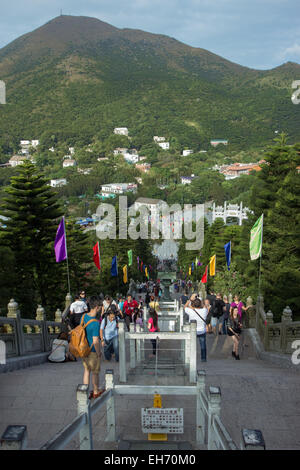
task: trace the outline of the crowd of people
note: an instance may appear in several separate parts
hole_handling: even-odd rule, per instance
[[[239,347],[243,326],[245,326],[245,316],[249,307],[245,307],[238,295],[234,295],[234,301],[230,303],[227,296],[222,297],[221,293],[216,293],[210,292],[203,300],[196,292],[189,297],[187,289],[181,297],[181,302],[184,307],[184,311],[190,321],[196,319],[197,327],[197,336],[199,341],[201,353],[201,361],[205,363],[207,359],[206,338],[206,334],[223,335],[231,336],[233,345],[232,355],[236,360],[240,360],[239,351]]]
[[[100,358],[103,350],[105,360],[111,361],[114,356],[115,361],[119,362],[119,340],[118,331],[120,319],[124,320],[128,332],[132,323],[136,331],[136,325],[144,326],[143,315],[143,308],[145,304],[148,309],[148,315],[147,328],[149,332],[159,331],[158,321],[159,303],[162,290],[159,281],[155,283],[144,283],[138,287],[138,292],[133,295],[129,293],[126,298],[121,295],[114,299],[108,295],[93,296],[87,299],[85,290],[80,291],[74,298],[74,302],[70,305],[68,317],[64,319],[66,327],[53,342],[51,352],[48,358],[50,362],[57,362],[76,361],[76,358],[69,349],[70,333],[80,325],[85,327],[87,341],[90,348],[90,352],[87,357],[82,358],[84,368],[83,383],[88,385],[91,377],[93,388],[89,398],[96,398],[104,392],[99,387]],[[239,346],[246,312],[249,307],[245,307],[236,294],[234,301],[230,303],[227,297],[220,294],[211,292],[203,299],[196,292],[189,296],[188,285],[180,299],[184,309],[185,319],[189,321],[196,320],[197,335],[199,342],[202,362],[207,362],[206,334],[219,335],[229,335],[232,339],[232,355],[236,360],[240,360],[239,351]],[[156,356],[157,348],[156,339],[151,339],[152,347],[152,357]]]

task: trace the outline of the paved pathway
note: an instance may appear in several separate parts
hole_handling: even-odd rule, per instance
[[[198,369],[205,369],[207,376],[207,387],[213,385],[221,387],[222,399],[221,419],[238,447],[240,446],[241,428],[245,427],[262,430],[268,449],[300,449],[300,369],[288,369],[258,360],[253,357],[251,345],[246,346],[242,361],[232,359],[230,338],[220,336],[215,338],[211,334],[208,338],[209,355],[207,363],[201,363],[198,350]],[[73,419],[76,415],[76,387],[82,380],[82,363],[74,363],[52,364],[48,363],[17,371],[0,374],[0,436],[8,424],[26,424],[28,429],[28,448],[37,449]],[[152,406],[153,397],[135,397],[124,396],[117,398],[117,432],[122,439],[144,440],[146,436],[141,433],[141,406]],[[195,433],[195,398],[180,397],[175,403],[173,397],[163,397],[163,407],[184,406],[185,432],[183,436],[172,436],[170,440],[194,441]],[[118,445],[104,442],[106,427],[105,409],[94,417],[94,449],[115,449]],[[102,363],[101,382],[104,383],[105,369],[114,369],[115,382],[118,383],[118,364],[113,361]],[[170,375],[166,377],[158,376],[158,384],[182,384],[184,378]],[[154,373],[142,376],[130,376],[130,383],[154,383]],[[78,439],[74,439],[67,447],[71,449],[78,449]]]

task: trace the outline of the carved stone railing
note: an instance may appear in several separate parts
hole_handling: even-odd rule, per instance
[[[292,312],[289,306],[288,306],[282,311],[281,322],[274,323],[273,314],[270,310],[266,313],[264,309],[264,304],[263,297],[259,296],[257,300],[256,311],[256,320],[255,327],[262,341],[266,351],[281,353],[286,354],[291,354],[293,350],[292,346],[295,340],[300,340],[300,321],[293,321],[292,316]]]
[[[62,327],[62,312],[57,308],[54,321],[46,321],[45,312],[42,306],[38,305],[35,319],[29,319],[21,318],[18,303],[12,298],[8,305],[8,312],[6,317],[0,317],[0,341],[5,344],[5,351],[6,359],[50,351],[53,341],[61,331]],[[66,305],[65,309],[68,307],[71,300],[69,294],[66,299]]]

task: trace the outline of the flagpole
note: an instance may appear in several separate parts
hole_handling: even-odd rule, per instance
[[[68,284],[69,294],[71,294],[70,281],[69,270],[68,259],[67,244],[67,240],[65,224],[65,219],[63,215],[64,230],[65,236],[65,246],[66,252],[67,268],[67,272]]]
[[[261,239],[261,251],[260,255],[259,272],[259,282],[258,289],[259,297],[261,294],[261,275],[262,257],[262,252],[263,234],[263,226],[264,216],[262,213],[262,222]]]

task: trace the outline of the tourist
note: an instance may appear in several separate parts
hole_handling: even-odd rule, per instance
[[[139,307],[137,301],[132,298],[131,294],[128,294],[127,299],[124,303],[124,304],[123,308],[125,316],[125,321],[127,328],[128,332],[130,329],[130,324],[132,321],[132,316],[134,309],[134,308]]]
[[[149,304],[151,299],[148,289],[145,297],[145,303],[147,308],[149,308]]]
[[[111,306],[112,305],[118,306],[115,300],[114,301],[110,295],[106,295],[103,301],[103,304],[101,313],[101,317],[104,318],[105,314],[107,313]]]
[[[134,311],[132,316],[132,320],[134,324],[134,331],[136,331],[136,325],[140,325],[141,328],[143,325],[143,317],[141,309],[140,310],[137,306],[135,309],[134,307]]]
[[[207,359],[206,340],[206,322],[208,313],[207,309],[199,298],[195,298],[191,303],[191,305],[184,310],[189,317],[189,321],[196,320],[197,324],[197,336],[199,341],[201,353],[201,361],[205,363]]]
[[[88,308],[87,303],[82,300],[80,295],[76,295],[75,294],[74,301],[70,306],[70,325],[71,329],[75,328],[80,324],[82,315],[88,311]]]
[[[99,334],[100,334],[100,325],[96,318],[100,311],[102,303],[98,296],[92,296],[89,300],[90,312],[86,313],[83,320],[84,325],[90,322],[85,329],[88,343],[91,348],[91,352],[87,357],[83,357],[82,360],[84,368],[83,384],[89,385],[91,375],[93,389],[88,398],[96,398],[104,392],[104,389],[100,390],[99,385],[100,360],[101,354],[101,346]]]
[[[227,333],[227,326],[228,320],[230,313],[230,304],[226,295],[224,295],[223,300],[225,305],[224,310],[222,326],[222,331],[225,336]]]
[[[153,295],[150,298],[150,300],[149,307],[153,309],[157,312],[160,310],[159,302],[157,301]]]
[[[88,310],[86,311],[89,311],[89,307],[90,309],[89,305],[87,297],[86,299],[86,294],[85,290],[81,290],[79,296],[80,294],[80,300],[86,303]]]
[[[242,313],[247,311],[249,307],[245,307],[242,301],[241,302],[238,295],[235,295],[234,297],[234,301],[230,304],[231,313],[235,307],[236,308],[238,309],[238,314],[240,323],[244,323],[245,321],[245,315]]]
[[[116,362],[120,361],[119,360],[119,352],[118,329],[118,318],[116,314],[116,310],[112,304],[111,308],[107,313],[104,319],[101,324],[100,331],[101,344],[104,348],[104,355],[106,360],[111,360],[112,353],[113,355],[114,353]]]
[[[211,308],[211,324],[212,330],[215,335],[217,335],[217,330],[220,336],[223,332],[221,331],[222,327],[224,311],[225,304],[220,293],[217,293],[216,298]]]
[[[69,352],[68,335],[66,332],[62,332],[58,335],[57,339],[54,339],[52,343],[52,350],[49,356],[48,357],[48,361],[50,362],[57,363],[71,361],[76,361],[76,358]]]
[[[184,306],[187,302],[189,299],[188,295],[188,291],[186,288],[184,294],[182,294],[180,298],[181,302],[182,305]]]
[[[204,301],[204,306],[207,310],[208,314],[207,315],[207,330],[208,334],[212,334],[213,333],[211,323],[211,304],[208,298],[207,297]]]
[[[123,296],[119,296],[118,301],[118,307],[120,311],[122,314],[123,316],[123,310],[125,299]]]
[[[156,310],[150,307],[149,310],[149,318],[147,328],[148,326],[148,331],[152,333],[155,332],[159,331],[158,324],[158,316]],[[157,343],[156,339],[151,339],[152,346],[153,352],[152,357],[155,357],[156,355]]]
[[[233,343],[233,348],[232,355],[235,359],[240,360],[239,354],[238,351],[239,347],[240,337],[242,330],[242,325],[240,321],[240,318],[238,314],[238,308],[236,307],[232,309],[232,310],[229,317],[227,327],[228,335],[232,337]]]

